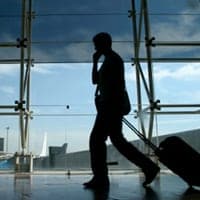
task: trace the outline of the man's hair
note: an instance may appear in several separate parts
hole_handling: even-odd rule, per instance
[[[111,34],[109,34],[105,32],[100,32],[102,33],[99,33],[93,37],[93,42],[97,44],[100,44],[101,46],[110,47],[112,46],[112,39],[110,35]]]

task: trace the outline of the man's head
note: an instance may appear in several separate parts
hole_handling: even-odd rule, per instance
[[[99,33],[93,37],[93,43],[94,41],[95,48],[97,51],[104,52],[110,50],[112,47],[112,39],[110,35],[109,34],[105,32],[100,32],[102,33]]]

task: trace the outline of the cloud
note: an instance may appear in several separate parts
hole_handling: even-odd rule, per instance
[[[15,94],[15,92],[16,92],[14,87],[10,86],[1,86],[0,89],[0,91],[6,94],[11,95]]]
[[[199,15],[195,15],[189,14],[187,14],[192,12],[188,10],[184,10],[178,13],[181,15],[177,15],[167,16],[163,16],[159,18],[159,21],[153,21],[152,19],[151,26],[151,30],[152,34],[156,39],[156,41],[177,41],[181,42],[186,41],[199,41],[200,35],[200,31],[199,22],[200,18]],[[168,46],[158,46],[154,48],[153,49],[153,56],[160,57],[195,57],[199,58],[199,53],[196,53],[199,51],[199,47],[189,46],[172,46],[174,47]],[[143,55],[144,53],[144,49],[142,53]]]
[[[80,70],[80,68],[88,68],[88,63],[51,63],[47,64],[35,64],[35,65],[32,69],[33,72],[39,74],[47,75],[51,74],[60,73],[58,72],[62,69],[63,70]]]
[[[71,44],[67,45],[64,49],[61,50],[64,51],[64,55],[62,51],[62,53],[64,58],[66,57],[66,60],[74,62],[74,61],[77,62],[88,62],[92,59],[88,56],[92,55],[92,51],[91,44],[87,43],[79,43],[75,44]]]
[[[200,64],[198,63],[193,63],[189,64],[182,64],[184,65],[180,67],[180,64],[178,67],[174,64],[173,64],[174,66],[169,67],[167,63],[167,67],[165,66],[155,67],[154,75],[155,79],[160,80],[166,78],[170,78],[178,80],[183,80],[187,81],[192,80],[198,80],[200,76]],[[175,66],[177,67],[174,67]]]
[[[18,64],[0,64],[0,76],[3,75],[10,75],[8,76],[15,74],[16,74],[16,72],[20,69],[20,65]]]
[[[32,69],[33,72],[46,75],[51,74],[52,74],[54,69],[55,65],[45,64],[36,64]]]
[[[190,40],[196,40],[198,41],[200,35],[199,30],[199,15],[190,15],[191,12],[187,10],[184,10],[178,13],[181,15],[173,16],[175,15],[169,16],[168,16],[167,20],[163,20],[167,18],[160,18],[161,21],[156,23],[152,23],[152,34],[156,36],[156,39],[163,41],[184,41],[185,39]]]
[[[196,103],[200,101],[200,94],[199,90],[198,85],[200,74],[200,63],[174,63],[176,64],[170,63],[155,63],[153,69],[154,84],[155,88],[155,93],[159,99],[163,102],[168,103]],[[129,70],[127,67],[126,74],[126,79],[131,87],[136,83],[135,74],[134,70]],[[146,66],[143,65],[143,70],[147,83],[148,81],[148,75],[147,71]],[[143,93],[143,94],[145,98],[146,93]],[[142,86],[142,93],[143,91],[143,83]]]
[[[129,63],[125,63],[125,77],[126,81],[136,81],[135,74],[135,69],[134,71],[135,68]]]
[[[199,8],[200,8],[200,1],[198,0],[187,0],[187,3],[190,8],[196,10]]]
[[[190,91],[192,92],[188,91],[187,95],[191,98],[189,99],[196,100],[196,102],[200,102],[200,91]]]
[[[79,15],[75,16],[63,15],[58,15],[54,16],[37,16],[33,21],[33,42],[41,42],[33,45],[32,53],[33,53],[32,57],[37,62],[43,61],[46,62],[73,61],[82,62],[86,60],[90,62],[93,48],[90,43],[85,44],[76,43],[76,41],[91,41],[93,34],[101,30],[105,30],[112,33],[115,39],[123,41],[132,40],[132,30],[129,19],[125,16],[121,15],[117,16],[95,16]],[[170,41],[173,40],[181,41],[186,40],[195,40],[199,41],[200,36],[199,25],[199,15],[176,15],[170,16],[157,16],[151,20],[151,28],[152,35],[156,37],[156,40]],[[130,6],[129,2],[123,1],[113,4],[113,0],[106,3],[103,1],[95,2],[87,1],[82,5],[79,0],[66,5],[65,1],[61,1],[56,5],[51,1],[46,6],[46,0],[42,3],[35,3],[34,9],[36,14],[55,13],[72,13],[87,12],[91,13],[100,12],[116,12],[114,11],[122,12],[126,11]],[[176,52],[181,55],[193,52],[195,48],[189,47],[180,49],[171,47],[170,48],[156,47],[155,50],[156,54],[155,55],[159,57],[172,55]],[[120,53],[126,61],[130,61],[130,57],[133,51],[133,46],[124,42],[115,44]],[[9,22],[1,29],[6,31],[0,34],[1,38],[6,41],[15,41],[17,38],[13,38],[10,26]],[[182,2],[177,2],[174,10],[180,14],[188,12],[186,9],[180,12],[180,8],[184,6]],[[199,0],[187,0],[188,5],[193,8],[199,4]],[[8,55],[19,56],[15,51]],[[155,7],[162,8],[162,3],[160,3]],[[7,55],[2,51],[0,55],[5,56]],[[143,57],[145,50],[141,47]],[[50,41],[54,43],[46,43],[43,41]],[[102,23],[98,23],[99,19]],[[71,44],[66,42],[71,41]]]
[[[155,79],[156,80],[160,81],[164,79],[169,79],[177,80],[190,81],[199,80],[200,74],[200,63],[195,63],[179,64],[167,63],[169,64],[163,63],[165,64],[156,64],[158,63],[154,64],[153,76]],[[126,72],[125,76],[127,81],[136,81],[135,77],[135,73],[133,69],[126,66]],[[148,74],[146,69],[143,64],[143,67],[142,65],[144,75],[146,78],[147,80],[147,74]]]

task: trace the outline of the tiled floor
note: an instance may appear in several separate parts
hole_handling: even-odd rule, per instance
[[[69,176],[62,174],[41,174],[43,175],[34,174],[30,176],[16,176],[13,174],[4,174],[0,175],[0,200],[70,200],[200,200],[200,190],[188,191],[187,185],[178,177],[174,175],[167,173],[161,173],[160,177],[157,177],[149,189],[144,189],[141,185],[143,181],[143,175],[136,173],[138,174],[118,174],[110,175],[110,181],[111,183],[109,191],[103,191],[99,192],[85,189],[83,188],[82,183],[90,179],[90,175],[73,175]]]

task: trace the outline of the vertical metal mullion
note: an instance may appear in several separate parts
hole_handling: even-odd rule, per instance
[[[147,42],[146,45],[147,60],[148,68],[149,85],[150,97],[149,101],[150,105],[150,114],[149,125],[148,136],[150,140],[152,137],[153,128],[154,120],[154,109],[151,105],[155,102],[154,91],[153,74],[152,57],[151,46],[148,44],[151,38],[150,27],[149,21],[148,10],[147,0],[142,0],[143,6],[144,21],[145,31],[145,38]]]
[[[142,130],[143,133],[146,137],[146,132],[144,126],[143,120],[140,114],[142,111],[142,103],[141,86],[140,74],[141,70],[139,60],[139,55],[140,43],[141,25],[142,21],[142,17],[140,14],[140,24],[139,31],[138,33],[137,26],[137,15],[135,5],[135,0],[132,0],[132,24],[133,28],[134,50],[134,63],[136,67],[135,66],[136,81],[137,99],[137,107],[139,115],[138,116],[139,121],[139,125]]]
[[[25,51],[24,47],[23,42],[25,38],[25,33],[26,15],[26,0],[22,0],[22,8],[21,31],[21,35],[20,42],[22,42],[22,44],[20,46],[20,90],[19,99],[19,103],[22,104],[24,99],[24,71],[25,55]],[[22,151],[24,154],[25,146],[26,148],[25,140],[24,123],[24,113],[23,109],[20,109],[19,111],[20,115],[19,117],[20,122],[21,140]]]
[[[154,102],[154,89],[153,78],[153,74],[152,57],[151,47],[150,45],[146,45],[147,60],[148,66],[148,72],[149,82],[150,96],[151,94],[150,98],[150,102]],[[151,38],[150,27],[148,13],[148,9],[147,0],[143,0],[143,10],[144,18],[145,34],[146,39],[148,42]]]
[[[28,152],[29,150],[29,132],[30,114],[30,93],[31,75],[31,68],[32,62],[31,57],[31,53],[32,35],[32,0],[29,0],[28,14],[27,33],[28,44],[27,49],[27,73],[27,84],[26,101],[26,109],[28,113],[27,113],[26,117],[25,130],[26,140],[28,140]]]
[[[27,57],[28,63],[27,61],[28,75],[27,90],[27,100],[26,98],[27,102],[27,107],[26,107],[29,112],[30,106],[30,80],[32,60],[31,59],[31,52],[32,36],[32,0],[29,0],[29,9],[28,13],[29,11],[28,24],[28,44],[27,53],[28,59]]]
[[[138,41],[138,65],[137,65],[139,72],[140,70],[140,75],[142,79],[144,87],[146,91],[147,95],[147,96],[150,100],[150,93],[147,82],[145,78],[144,74],[142,70],[142,68],[140,64],[139,57],[139,51],[141,38],[142,32],[143,15],[143,3],[141,0],[140,9],[140,14],[139,23],[138,38],[137,37]]]
[[[139,46],[137,31],[137,20],[136,15],[135,2],[136,1],[132,0],[132,19],[133,33],[134,45],[133,43],[134,47],[134,63],[136,66],[136,77],[137,93],[137,98],[138,106],[138,110],[141,111],[141,89],[140,78],[139,71],[137,67],[139,60],[138,61],[139,52],[139,48],[138,44]]]

